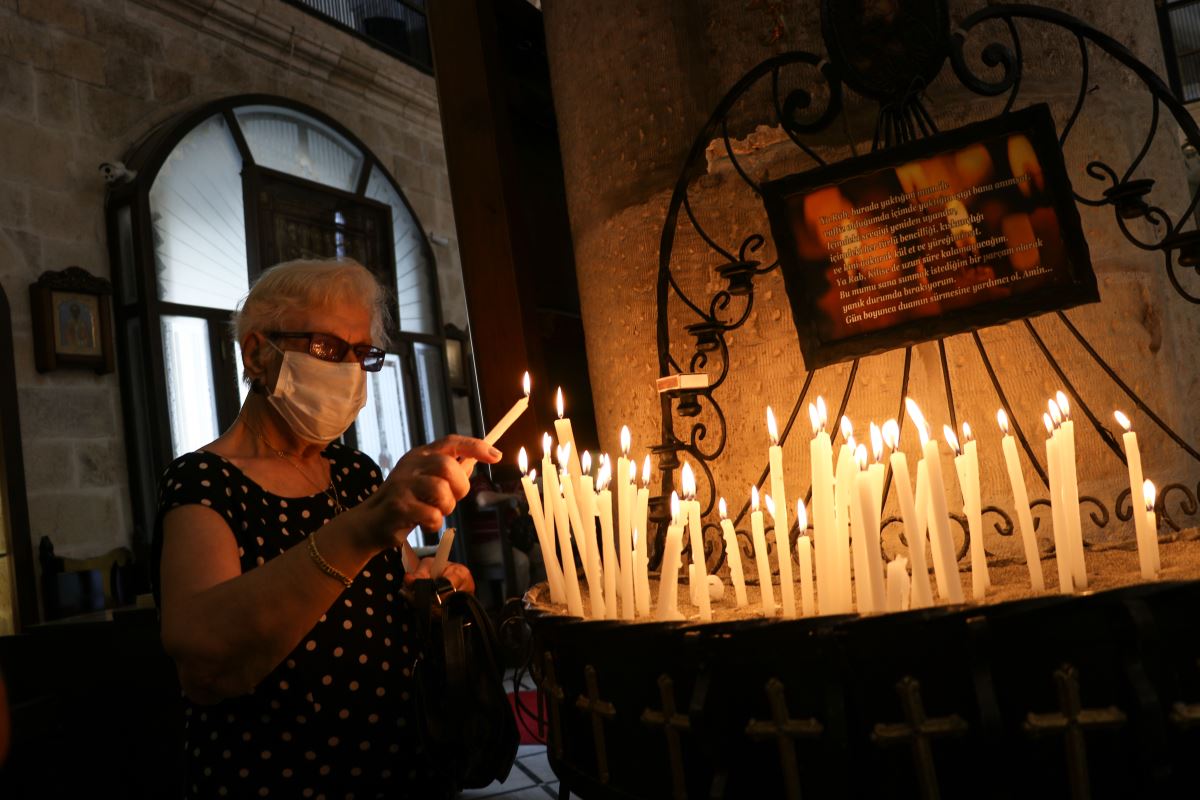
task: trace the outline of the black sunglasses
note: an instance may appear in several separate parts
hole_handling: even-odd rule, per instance
[[[331,334],[319,332],[298,332],[275,331],[266,333],[268,337],[274,339],[283,338],[308,339],[308,353],[315,358],[332,362],[342,362],[348,351],[353,353],[363,371],[376,372],[382,368],[386,354],[382,349],[368,345],[358,345],[352,346],[344,340]]]

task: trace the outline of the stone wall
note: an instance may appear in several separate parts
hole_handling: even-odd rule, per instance
[[[660,238],[670,196],[693,139],[721,97],[745,71],[771,55],[792,49],[824,53],[817,2],[793,0],[779,4],[627,0],[596,7],[547,0],[544,11],[592,381],[602,445],[613,451],[620,425],[630,424],[638,450],[659,442],[655,294]],[[1200,339],[1200,313],[1176,296],[1162,274],[1162,256],[1137,251],[1117,231],[1111,211],[1080,208],[1103,301],[1068,315],[1126,380],[1192,442],[1200,441],[1200,420],[1186,411],[1200,384],[1195,345]],[[732,376],[719,398],[731,424],[728,449],[713,465],[719,487],[737,509],[766,464],[765,405],[786,416],[806,376],[781,278],[777,272],[758,279],[755,309],[746,326],[730,336]],[[1092,51],[1092,91],[1064,155],[1076,189],[1095,197],[1104,187],[1085,176],[1086,161],[1099,156],[1122,169],[1140,148],[1149,122],[1150,100],[1116,64]],[[946,342],[958,414],[978,432],[983,460],[984,502],[1011,507],[995,421],[997,399],[969,337],[957,336]],[[1023,424],[1043,461],[1041,411],[1060,382],[1046,366],[1020,322],[987,329],[981,333]],[[710,148],[707,173],[694,182],[690,200],[712,235],[735,248],[750,232],[768,232],[760,200],[737,179],[722,148]],[[1072,108],[1079,79],[1079,55],[1073,37],[1022,24],[1026,77],[1018,105],[1047,101],[1060,125]],[[813,167],[770,126],[769,99],[761,95],[731,115],[735,148],[756,179],[775,178]],[[1129,4],[1047,3],[1091,22],[1161,70],[1160,41],[1150,0]],[[1112,428],[1112,409],[1131,408],[1052,316],[1034,322],[1098,416]],[[863,359],[848,416],[862,425],[897,415],[903,351]],[[927,93],[927,104],[943,130],[999,112],[1000,104],[966,95],[947,67]],[[1158,178],[1154,202],[1180,213],[1185,190],[1177,130],[1158,137],[1140,173]],[[1092,433],[1079,442],[1081,490],[1104,498],[1109,507],[1125,479],[1123,468]],[[723,286],[699,237],[683,232],[676,240],[672,263],[684,289],[706,299]],[[948,417],[936,344],[915,347],[910,395],[922,402],[936,431]],[[1197,467],[1142,417],[1139,421],[1148,475],[1159,482],[1185,479],[1196,486]],[[830,161],[869,149],[874,109],[860,102],[848,105],[846,127],[837,124],[816,147]],[[807,413],[801,412],[796,433],[785,448],[793,499],[808,487]],[[836,405],[850,369],[844,365],[819,371],[812,388]],[[988,41],[1006,38],[1002,28],[989,28],[969,39],[970,64],[982,72],[977,48]],[[673,341],[684,341],[683,325],[693,321],[677,302],[671,306]],[[954,23],[985,4],[951,1]],[[1088,537],[1127,534],[1115,520],[1102,532],[1085,528]],[[1019,544],[988,535],[989,550],[1010,551]],[[1033,496],[1046,496],[1031,468],[1025,474]],[[758,256],[767,264],[775,256],[770,242]],[[911,455],[917,448],[910,426],[904,442]],[[1152,232],[1139,221],[1133,230],[1146,238]]]
[[[165,118],[224,96],[263,92],[305,103],[339,120],[365,143],[393,174],[426,230],[449,244],[435,245],[445,321],[466,328],[466,313],[433,78],[279,0],[0,0],[0,223],[0,280],[12,306],[22,433],[33,539],[50,534],[60,554],[89,555],[129,542],[132,527],[118,377],[64,369],[44,376],[34,371],[28,287],[44,271],[75,265],[110,278],[103,207],[105,187],[97,165],[121,159],[136,141]]]

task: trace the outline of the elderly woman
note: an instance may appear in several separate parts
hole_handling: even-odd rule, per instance
[[[445,792],[426,771],[419,747],[410,678],[417,649],[399,592],[405,579],[399,546],[415,525],[436,530],[469,488],[459,457],[495,463],[501,454],[480,440],[451,436],[403,456],[385,481],[372,459],[334,441],[350,426],[366,400],[365,373],[383,366],[386,320],[383,290],[364,266],[344,260],[284,263],[263,273],[234,317],[249,394],[235,423],[215,441],[174,461],[162,476],[155,544],[161,550],[159,579],[164,647],[175,660],[186,699],[188,797],[434,797]],[[473,580],[463,565],[451,564],[443,574],[460,590],[473,591]]]

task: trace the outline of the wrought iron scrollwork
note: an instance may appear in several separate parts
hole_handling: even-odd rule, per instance
[[[1025,5],[990,5],[968,16],[951,31],[944,2],[930,3],[929,19],[906,30],[899,45],[913,56],[893,73],[846,57],[857,45],[841,27],[848,20],[833,0],[822,3],[823,31],[829,55],[800,51],[773,56],[750,70],[728,90],[694,140],[671,197],[660,240],[656,328],[660,375],[703,371],[710,377],[706,388],[668,392],[660,398],[661,440],[655,448],[661,472],[660,495],[651,499],[652,519],[659,525],[652,558],[657,565],[667,514],[666,503],[682,456],[694,462],[704,482],[700,492],[704,516],[710,516],[719,495],[710,464],[724,454],[730,429],[719,398],[732,369],[728,337],[749,320],[760,283],[780,266],[778,258],[764,264],[761,256],[767,241],[762,231],[748,230],[722,237],[706,227],[691,188],[708,167],[708,148],[716,142],[731,167],[730,191],[758,193],[760,179],[733,146],[730,129],[731,112],[750,97],[769,97],[769,105],[755,116],[774,125],[811,168],[827,165],[816,139],[826,144],[835,123],[846,123],[846,92],[879,104],[872,148],[887,147],[938,133],[938,125],[923,100],[924,90],[947,64],[958,82],[976,96],[994,101],[999,115],[1018,107],[1027,79],[1022,27],[1043,26],[1070,35],[1078,52],[1079,79],[1070,111],[1059,122],[1059,143],[1067,146],[1094,90],[1093,59],[1098,55],[1117,63],[1147,95],[1151,107],[1144,139],[1130,157],[1116,166],[1097,158],[1085,165],[1086,185],[1074,188],[1079,204],[1112,210],[1114,226],[1137,248],[1162,255],[1166,277],[1182,299],[1200,305],[1200,295],[1185,270],[1200,274],[1200,231],[1188,230],[1200,199],[1198,191],[1176,216],[1154,200],[1162,185],[1144,171],[1150,148],[1169,120],[1200,150],[1200,128],[1154,70],[1111,37],[1062,11]],[[1078,340],[1087,354],[1159,429],[1198,462],[1200,453],[1141,400],[1062,312],[1049,317]],[[702,300],[684,290],[683,265],[675,262],[677,237],[690,230],[704,246],[702,257],[689,257],[688,266],[702,264],[719,278],[721,287]],[[1032,323],[1025,328],[1086,417],[1087,428],[1101,438],[1118,461],[1125,459],[1116,437],[1092,412]],[[1003,381],[978,334],[970,334],[1001,406],[1006,409],[1028,461],[1046,484],[1046,472],[1009,404]],[[1131,519],[1126,490],[1109,507],[1094,497],[1080,497],[1096,530]],[[1158,500],[1162,525],[1178,531],[1176,515],[1167,511],[1167,498],[1178,498],[1177,511],[1194,516],[1200,503],[1188,487],[1176,483],[1163,488]],[[706,560],[711,568],[723,562],[723,540],[717,525],[705,525]],[[1012,517],[994,505],[985,511],[998,517],[991,529],[1001,537],[1013,535]],[[944,364],[943,377],[952,420],[955,410],[951,370]],[[855,386],[855,361],[838,412],[844,412]],[[960,520],[964,534],[959,558],[969,550],[969,527]],[[810,372],[796,401],[799,408],[813,378]],[[970,46],[990,31],[997,35],[980,46]],[[907,358],[901,392],[907,392]],[[1048,501],[1039,499],[1031,504],[1040,510]],[[745,506],[735,519],[735,528],[747,511]],[[760,230],[768,228],[763,211]]]

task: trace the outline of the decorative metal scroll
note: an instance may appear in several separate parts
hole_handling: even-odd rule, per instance
[[[1111,207],[1116,226],[1137,249],[1161,254],[1163,271],[1177,294],[1189,303],[1200,304],[1200,295],[1187,270],[1200,274],[1200,232],[1191,225],[1200,197],[1196,192],[1176,217],[1151,199],[1156,181],[1141,171],[1166,115],[1199,150],[1200,128],[1158,75],[1116,40],[1066,13],[1028,5],[993,5],[970,15],[951,31],[945,0],[906,3],[904,19],[885,44],[877,27],[869,44],[862,37],[864,21],[844,11],[850,4],[824,0],[821,19],[828,55],[799,51],[774,56],[754,67],[730,88],[696,137],[675,186],[661,234],[657,288],[657,341],[660,376],[699,371],[710,375],[707,388],[679,390],[661,395],[661,441],[655,448],[661,472],[660,495],[651,499],[651,514],[657,528],[653,559],[657,564],[669,511],[667,502],[683,455],[697,467],[710,491],[701,491],[705,558],[711,571],[724,559],[723,535],[712,517],[718,493],[711,465],[725,451],[729,430],[719,396],[731,372],[730,334],[745,325],[754,307],[757,288],[779,267],[778,259],[766,264],[757,257],[766,241],[762,233],[748,230],[725,242],[707,229],[691,200],[697,176],[704,175],[709,146],[721,147],[737,179],[731,185],[757,193],[758,185],[735,152],[729,133],[731,116],[742,102],[769,97],[768,116],[811,168],[827,165],[813,139],[847,123],[844,102],[849,91],[878,105],[871,150],[885,148],[938,133],[938,124],[922,100],[925,87],[948,66],[960,84],[975,95],[1002,103],[1001,114],[1018,107],[1024,85],[1022,26],[1044,26],[1067,35],[1077,44],[1080,74],[1074,107],[1060,125],[1060,145],[1066,145],[1094,88],[1090,59],[1098,52],[1117,62],[1148,95],[1151,116],[1144,141],[1128,163],[1088,162],[1085,174],[1097,184],[1076,188],[1075,199],[1086,206]],[[1022,326],[1089,425],[1123,465],[1126,459],[1115,434],[1101,421],[1068,378],[1039,329],[1056,321],[1139,411],[1190,457],[1200,462],[1200,452],[1162,419],[1097,352],[1068,316],[1060,311],[1035,325],[1027,319]],[[675,263],[676,241],[681,232],[697,236],[705,248],[704,260],[724,286],[706,298],[689,294],[681,284],[682,265]],[[1045,469],[1011,407],[1005,385],[979,335],[971,334],[976,351],[1027,459],[1047,486]],[[1156,503],[1161,529],[1180,530],[1177,514],[1196,515],[1200,490],[1174,483],[1163,488]],[[1098,498],[1081,498],[1098,528],[1131,518],[1127,489],[1108,506]],[[780,435],[784,443],[809,395],[815,371],[807,375]],[[957,427],[953,387],[943,340],[939,340],[943,381],[953,426]],[[854,391],[859,362],[852,361],[835,420],[844,412]],[[909,347],[896,397],[900,424],[912,359]],[[1000,517],[994,528],[1002,536],[1012,535],[1013,523],[1005,511],[991,506],[985,511]],[[753,556],[747,531],[737,528],[738,541],[746,556]],[[958,557],[968,552],[969,531],[960,519],[963,538]],[[682,330],[672,324],[672,309],[684,314]],[[736,529],[748,513],[748,501],[733,519]],[[1153,235],[1130,228],[1139,219]],[[756,484],[763,486],[769,470],[764,465]],[[972,64],[968,53],[978,53],[983,65]],[[885,64],[871,61],[882,52]],[[765,211],[759,223],[767,230]]]

